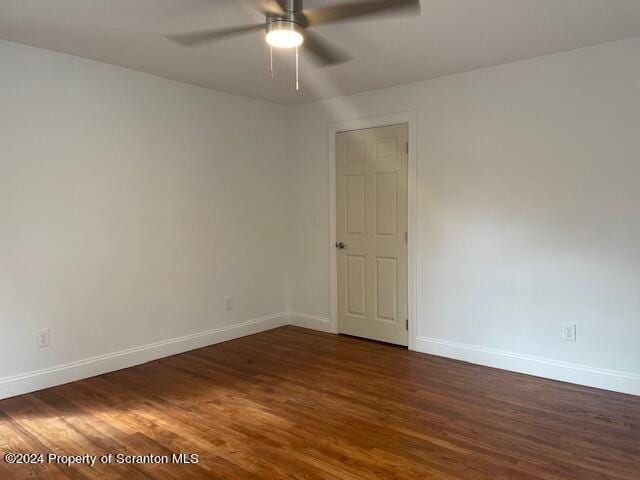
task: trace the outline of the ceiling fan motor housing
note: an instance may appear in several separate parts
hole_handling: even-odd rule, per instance
[[[287,6],[283,10],[290,12],[301,12],[303,9],[303,1],[301,0],[284,0],[284,4]]]
[[[303,31],[306,26],[305,18],[302,14],[303,4],[302,0],[285,0],[279,3],[285,7],[281,16],[267,14],[266,19],[266,31],[267,35],[272,32],[277,31],[285,31],[294,32],[303,36]]]
[[[300,46],[304,40],[304,29],[307,25],[306,19],[302,13],[302,0],[280,0],[278,3],[282,6],[283,10],[278,14],[266,14],[266,34],[267,43],[275,47],[282,48],[291,48]]]
[[[267,13],[266,18],[266,23],[267,33],[274,29],[289,29],[299,31],[308,26],[303,14],[302,15],[303,5],[302,0],[284,0],[282,3],[286,6],[281,15],[274,15]]]
[[[297,25],[302,28],[304,28],[308,25],[300,11],[290,11],[288,10],[283,12],[282,16],[278,16],[269,14],[266,15],[266,22],[267,32],[272,24],[283,23],[292,23]]]

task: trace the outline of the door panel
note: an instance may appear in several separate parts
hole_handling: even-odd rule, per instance
[[[398,293],[398,270],[397,266],[398,258],[382,258],[378,257],[376,260],[376,299],[377,307],[376,311],[378,320],[396,323],[398,322],[397,311]]]
[[[397,138],[393,137],[389,138],[384,138],[376,141],[376,162],[385,161],[396,161],[397,157],[398,143]]]
[[[366,258],[361,256],[346,255],[347,266],[345,287],[346,285],[347,311],[348,314],[362,317],[366,317]]]
[[[338,250],[338,322],[339,332],[402,345],[408,345],[406,325],[407,313],[407,247],[406,242],[407,220],[407,153],[408,125],[398,125],[336,134],[336,175],[337,241],[345,243],[345,248]]]
[[[366,145],[364,141],[355,140],[347,143],[346,162],[349,164],[364,163],[365,159],[366,153],[365,154]]]
[[[397,185],[397,176],[396,172],[391,172],[387,173],[376,173],[375,204],[375,234],[378,236],[395,236],[397,232],[397,196],[398,192]]]
[[[348,175],[346,178],[346,194],[345,198],[346,206],[346,231],[348,235],[365,235],[365,175]]]

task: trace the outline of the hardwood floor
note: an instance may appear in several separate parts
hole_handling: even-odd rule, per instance
[[[564,479],[640,479],[640,398],[524,376],[410,352],[400,348],[291,327],[286,327],[101,376],[0,402],[0,479],[43,478],[280,479]],[[1,459],[8,452],[20,453],[168,455],[176,452],[199,455],[198,464],[117,464],[75,465],[45,464],[9,465]]]

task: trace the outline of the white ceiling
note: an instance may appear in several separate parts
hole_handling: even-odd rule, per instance
[[[293,90],[292,52],[279,52],[275,59],[276,80],[268,80],[266,59],[267,49],[261,32],[194,49],[181,48],[164,38],[164,34],[214,27],[258,22],[263,19],[244,4],[231,0],[0,0],[0,38],[106,62],[213,89],[289,104],[353,93],[441,76],[640,35],[640,0],[422,0],[422,15],[418,17],[335,24],[316,28],[317,32],[351,52],[356,58],[346,64],[320,69],[302,59],[302,92]],[[306,7],[333,3],[325,0],[306,0]]]

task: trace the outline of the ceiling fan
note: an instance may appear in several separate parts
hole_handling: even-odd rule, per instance
[[[336,4],[318,8],[303,9],[303,0],[248,0],[253,8],[265,15],[265,23],[260,23],[199,31],[167,36],[180,45],[192,47],[199,46],[217,40],[241,34],[262,30],[266,31],[265,39],[271,50],[270,65],[270,74],[273,79],[273,48],[295,48],[296,56],[296,90],[299,90],[298,71],[298,48],[302,47],[321,65],[335,65],[349,60],[350,56],[340,48],[332,45],[320,36],[309,31],[310,27],[387,12],[405,10],[412,10],[417,13],[421,10],[419,0],[367,0],[350,3]]]

